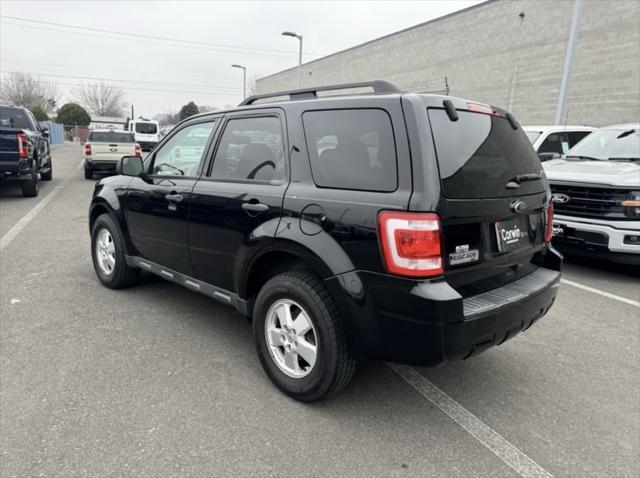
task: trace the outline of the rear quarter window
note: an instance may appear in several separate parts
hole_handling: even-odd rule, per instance
[[[314,182],[319,187],[343,189],[390,192],[397,189],[397,162],[395,142],[390,116],[383,110],[377,109],[345,109],[341,110],[308,111],[303,114],[303,122]]]

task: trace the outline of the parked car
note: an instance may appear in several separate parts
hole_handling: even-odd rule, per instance
[[[609,126],[597,130],[569,151],[563,158],[545,162],[544,168],[551,187],[556,215],[553,228],[554,242],[563,251],[595,257],[601,257],[617,262],[640,265],[640,123]]]
[[[574,146],[597,128],[586,126],[577,126],[556,125],[552,126],[522,126],[542,162],[566,153]]]
[[[128,128],[130,133],[133,134],[135,142],[139,144],[143,151],[151,151],[160,140],[160,129],[158,121],[140,118],[136,120],[130,120]]]
[[[559,286],[561,256],[550,246],[552,221],[549,188],[541,174],[542,166],[522,128],[509,113],[493,107],[453,97],[403,93],[388,82],[378,81],[273,94],[295,100],[264,104],[272,95],[250,97],[236,109],[200,114],[181,122],[146,159],[125,156],[117,165],[120,174],[97,182],[89,213],[94,268],[101,283],[113,289],[133,285],[142,269],[235,307],[242,314],[252,318],[257,351],[265,371],[278,388],[295,399],[311,402],[345,387],[361,358],[429,366],[468,358],[529,328],[551,308]],[[189,155],[190,168],[173,154],[195,137],[207,139],[200,155]],[[373,88],[374,95],[317,97],[317,92],[355,88]]]
[[[89,132],[88,139],[84,146],[84,175],[86,179],[92,179],[95,172],[115,172],[117,162],[121,157],[130,155],[141,156],[141,148],[134,140],[133,135],[128,132],[123,130],[105,129],[96,129]]]
[[[27,197],[36,197],[39,192],[39,179],[47,181],[52,180],[52,162],[48,138],[49,134],[47,127],[41,127],[31,112],[27,108],[5,105],[0,105],[0,180],[20,180],[23,195]]]

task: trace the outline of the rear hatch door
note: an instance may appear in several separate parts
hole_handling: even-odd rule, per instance
[[[504,112],[488,106],[468,103],[465,108],[456,108],[457,119],[453,121],[443,107],[429,107],[427,113],[440,179],[441,195],[437,211],[441,217],[445,274],[449,283],[465,296],[471,295],[495,288],[519,278],[537,268],[535,256],[544,246],[548,187],[541,164],[523,129]]]

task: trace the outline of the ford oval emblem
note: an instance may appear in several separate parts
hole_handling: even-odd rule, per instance
[[[554,193],[551,198],[553,202],[559,204],[563,204],[568,203],[571,199],[571,197],[565,194],[558,193]]]
[[[521,213],[525,212],[528,208],[528,204],[525,202],[521,200],[515,200],[511,205],[511,209],[515,212],[520,214]]]

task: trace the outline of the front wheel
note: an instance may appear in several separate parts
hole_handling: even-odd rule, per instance
[[[92,230],[91,239],[92,256],[94,268],[101,283],[107,287],[114,289],[127,287],[133,284],[138,279],[140,271],[127,265],[125,257],[126,251],[126,247],[124,239],[119,227],[108,214],[103,214],[97,218]]]
[[[40,176],[43,181],[48,181],[52,180],[52,160],[50,159],[48,163],[45,167],[46,171],[40,173]]]
[[[356,364],[350,353],[344,329],[328,291],[317,277],[305,271],[296,271],[278,275],[267,282],[260,291],[256,300],[253,317],[253,328],[258,354],[264,370],[276,386],[286,394],[299,401],[310,402],[338,392],[348,385],[355,372]]]

